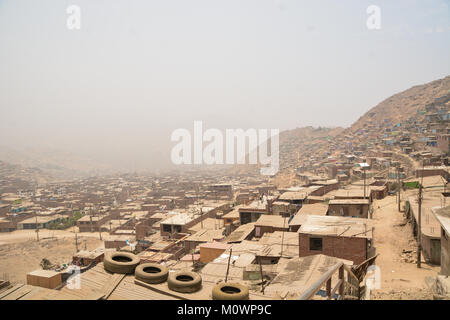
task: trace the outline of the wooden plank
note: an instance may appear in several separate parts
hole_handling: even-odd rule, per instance
[[[1,280],[0,281],[0,291],[3,291],[1,290],[10,286],[10,282],[9,281]]]
[[[358,291],[359,291],[359,287],[356,286],[346,281],[345,280],[345,285],[349,286],[354,289]]]
[[[134,283],[143,287],[150,289],[159,293],[162,294],[173,297],[174,298],[182,300],[189,300],[189,299],[175,293],[170,292],[163,290],[158,289],[150,284],[135,279]]]
[[[18,284],[14,285],[14,286],[10,288],[5,291],[3,291],[0,295],[0,299],[2,299],[8,295],[24,286],[24,284]]]
[[[328,294],[328,299],[330,299],[334,298],[334,296],[338,288],[343,284],[343,280],[341,280],[343,279],[339,280],[335,287],[331,290],[329,296]]]
[[[312,298],[323,286],[326,281],[331,278],[336,271],[338,271],[343,264],[344,263],[340,262],[338,263],[332,267],[327,272],[323,274],[321,278],[318,280],[301,295],[298,300],[308,300]]]
[[[3,300],[17,300],[33,290],[33,287],[28,285],[25,285],[3,298]]]
[[[360,283],[362,281],[365,274],[369,265],[372,265],[375,261],[375,260],[379,255],[380,254],[376,254],[376,255],[368,259],[367,259],[358,265],[353,267],[352,268],[353,273],[358,277]]]
[[[326,284],[326,294],[328,298],[331,298],[332,294],[331,291],[332,293],[331,286],[331,278],[329,279],[328,280]]]
[[[43,299],[35,298],[35,296],[39,296],[39,293],[43,291],[52,290],[50,289],[39,287],[33,287],[33,289],[29,292],[18,299],[19,300],[41,300]]]
[[[342,296],[345,294],[345,290],[344,275],[345,271],[344,267],[345,265],[343,264],[339,269],[339,279],[340,285],[338,286],[339,288],[339,295]]]
[[[125,274],[113,274],[113,275],[108,282],[105,283],[101,290],[101,291],[104,295],[104,299],[108,299],[108,298],[117,287],[124,278],[127,275]]]
[[[344,265],[344,268],[351,277],[352,278],[359,283],[360,281],[359,279],[348,266]]]

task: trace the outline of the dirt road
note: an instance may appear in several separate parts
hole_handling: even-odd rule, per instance
[[[373,206],[374,210],[373,219],[375,228],[374,237],[374,244],[379,255],[375,263],[381,268],[381,289],[372,291],[372,299],[432,299],[432,294],[428,289],[425,283],[425,277],[430,276],[436,276],[439,271],[440,267],[422,263],[422,268],[418,269],[415,263],[404,261],[406,254],[402,250],[412,251],[412,256],[416,257],[417,251],[417,245],[412,232],[412,226],[407,221],[403,214],[397,210],[396,196],[389,196],[384,199],[375,201]],[[409,191],[410,195],[416,191]]]

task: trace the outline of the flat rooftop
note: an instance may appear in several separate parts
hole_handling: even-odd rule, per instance
[[[160,221],[160,224],[179,225],[184,225],[190,222],[195,219],[198,215],[191,213],[177,213],[173,214],[170,214],[170,216],[164,220]]]
[[[237,242],[241,242],[243,241],[254,231],[255,225],[254,223],[248,223],[240,226],[229,235],[228,236],[225,240],[225,242],[230,243]]]
[[[257,221],[255,223],[255,227],[268,227],[281,228],[285,228],[287,229],[289,225],[289,218],[287,218],[277,215],[261,215]]]
[[[343,262],[347,265],[351,266],[353,262],[328,256],[321,254],[298,258],[286,259],[281,263],[279,263],[280,270],[277,275],[269,285],[265,289],[265,293],[275,299],[292,300],[297,299],[329,270],[339,262]],[[332,279],[332,287],[337,283],[337,279],[335,275]]]
[[[281,256],[290,258],[294,257],[298,257],[299,253],[299,240],[297,232],[288,232],[276,231],[272,233],[265,233],[257,243],[263,245],[265,247],[257,252],[257,256],[274,257],[281,257]]]
[[[369,205],[369,200],[367,199],[334,199],[329,201],[329,205],[340,205],[338,204],[347,205],[353,205],[351,204],[358,205]]]
[[[326,215],[326,214],[328,210],[328,206],[327,204],[319,203],[315,203],[313,204],[303,204],[303,206],[298,210],[297,214],[320,215]]]
[[[444,230],[449,234],[450,234],[450,206],[447,206],[443,208],[433,208],[432,210],[436,218],[439,222]]]
[[[294,200],[305,200],[307,196],[307,192],[301,191],[295,192],[291,191],[287,191],[280,195],[279,200],[293,201]]]
[[[347,189],[349,190],[341,189],[337,190],[334,194],[335,198],[359,198],[364,197],[364,192],[363,188],[359,189]],[[366,185],[366,197],[369,197],[370,193],[370,189],[369,191]]]
[[[372,224],[369,219],[347,217],[329,216],[320,216],[310,215],[304,224],[299,228],[298,233],[313,234],[331,236],[350,237],[367,238],[372,239]]]

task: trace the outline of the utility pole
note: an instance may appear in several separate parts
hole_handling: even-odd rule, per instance
[[[39,243],[39,229],[37,216],[36,214],[35,220],[36,228],[37,240]]]
[[[202,230],[203,228],[203,224],[202,211],[202,207],[200,207],[200,212],[201,226]]]
[[[283,226],[282,237],[281,246],[280,257],[282,257],[283,252],[284,236],[284,231],[286,219],[286,217],[284,217]]]
[[[421,268],[421,222],[421,216],[422,196],[422,184],[420,184],[419,187],[418,206],[418,227],[417,234],[418,240],[417,259],[417,267],[420,268]]]
[[[230,263],[232,252],[232,248],[230,248],[230,252],[228,261],[227,266],[226,276],[225,279],[225,283],[227,282],[228,278],[229,269]]]
[[[398,164],[397,169],[397,190],[398,206],[398,210],[400,213],[400,200],[401,202],[400,197],[400,167]]]
[[[366,169],[364,166],[363,170],[364,182],[364,199],[366,199]]]
[[[80,251],[78,249],[78,242],[77,233],[75,233],[75,238],[76,252]]]
[[[261,291],[264,295],[264,282],[263,273],[261,261],[261,257],[258,258],[260,272],[261,282]]]

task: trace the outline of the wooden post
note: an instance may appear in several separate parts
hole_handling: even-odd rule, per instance
[[[417,267],[420,268],[421,268],[421,222],[421,217],[422,197],[422,184],[420,184],[419,187],[418,206],[418,221],[417,234],[418,240],[417,259]]]
[[[263,273],[261,261],[261,257],[260,256],[258,260],[260,269],[261,283],[261,291],[264,295],[264,282]]]
[[[284,231],[286,219],[286,217],[284,217],[283,226],[282,237],[281,246],[280,259],[282,256],[283,252],[284,236]]]
[[[326,295],[329,299],[333,298],[331,296],[331,277],[326,283]]]
[[[202,214],[203,216],[202,207],[200,207],[200,208],[200,212],[201,226],[202,230],[203,228],[203,221]]]
[[[344,270],[344,265],[342,265],[339,269],[339,280],[341,280],[341,284],[339,288],[339,294],[343,299],[345,292],[345,287]]]
[[[364,182],[364,199],[366,199],[366,167],[363,168]]]
[[[399,166],[397,166],[397,196],[398,208],[399,213],[400,211],[400,181],[399,170]]]
[[[38,223],[37,216],[36,214],[35,220],[36,228],[37,240],[39,243],[39,228]]]
[[[227,282],[229,270],[231,256],[232,254],[232,248],[230,248],[230,252],[227,266],[227,270],[225,279],[225,283]]]

